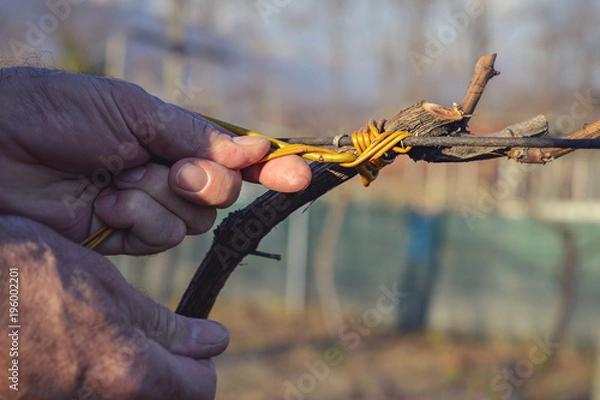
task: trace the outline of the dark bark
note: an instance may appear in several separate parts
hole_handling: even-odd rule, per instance
[[[297,209],[311,203],[330,190],[345,182],[357,174],[356,169],[347,169],[335,164],[313,163],[311,167],[313,174],[312,183],[303,192],[288,194],[269,191],[244,209],[230,214],[214,232],[213,244],[192,279],[176,311],[181,314],[192,317],[207,317],[219,293],[229,276],[246,255],[255,252],[261,240],[268,232]],[[459,136],[463,133],[468,133],[466,126],[489,80],[499,73],[494,69],[495,53],[481,58],[476,64],[474,76],[461,103],[450,108],[423,101],[402,110],[384,124],[386,131],[407,131],[415,136],[428,137],[438,137]],[[510,149],[493,147],[485,149],[463,147],[443,147],[413,148],[408,155],[415,160],[424,160],[430,162],[471,161],[504,155],[523,162],[544,162],[567,153],[570,149]],[[543,115],[501,131],[498,136],[509,137],[524,137],[535,136],[547,133],[547,124]],[[587,138],[600,136],[600,121],[575,134],[577,138]]]

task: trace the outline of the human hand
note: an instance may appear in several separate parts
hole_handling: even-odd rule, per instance
[[[186,234],[204,233],[214,224],[216,208],[230,206],[239,195],[242,179],[261,183],[274,190],[291,192],[303,189],[310,182],[310,170],[304,161],[294,155],[255,165],[270,149],[267,139],[252,137],[236,137],[187,110],[161,101],[132,84],[96,77],[22,67],[0,70],[0,186],[0,213],[23,215],[51,227],[69,239],[79,242],[104,225],[119,229],[96,249],[103,253],[149,254],[164,250],[179,243]],[[155,156],[175,163],[169,168],[154,161]]]
[[[18,360],[18,392],[8,388],[12,383],[5,378],[0,388],[0,398],[37,399],[214,399],[217,378],[210,357],[223,353],[230,339],[224,327],[214,322],[183,317],[156,303],[129,285],[117,270],[105,257],[70,241],[45,226],[21,217],[0,216],[0,282],[8,282],[9,268],[18,270],[18,341],[16,358],[8,357],[12,339],[4,332],[13,322],[8,322],[8,312],[1,312],[0,317],[3,333],[0,337],[0,347],[5,350],[0,357],[0,367],[6,374],[14,359]],[[8,310],[6,288],[1,288],[4,294],[0,300],[3,310]]]

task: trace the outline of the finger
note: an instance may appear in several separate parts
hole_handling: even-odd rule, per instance
[[[305,161],[299,157],[295,156],[287,156],[245,168],[242,172],[244,179],[253,182],[257,182],[262,184],[272,190],[289,193],[299,191],[305,189],[310,183],[313,174]]]
[[[206,158],[232,169],[240,169],[259,161],[268,151],[271,145],[267,139],[258,137],[239,137],[221,127],[216,126],[199,116],[174,105],[166,103],[155,97],[150,95],[138,86],[126,83],[120,82],[113,85],[112,95],[119,109],[121,115],[131,132],[144,147],[148,149],[151,153],[173,161],[186,157]]]
[[[161,205],[179,218],[186,224],[186,234],[198,234],[207,232],[212,226],[216,217],[216,210],[212,207],[201,206],[190,202],[175,194],[169,187],[168,181],[169,173],[169,168],[158,164],[149,163],[132,169],[126,170],[114,177],[114,183],[117,188],[121,190],[128,189],[138,189],[143,191]]]
[[[95,201],[94,210],[96,217],[107,226],[118,229],[108,239],[99,246],[98,250],[105,254],[123,253],[128,254],[151,254],[168,249],[180,243],[185,236],[186,228],[182,220],[162,206],[143,191],[136,188],[104,194]]]
[[[113,267],[114,274],[102,273],[98,275],[107,292],[111,294],[116,306],[115,311],[127,324],[131,329],[125,329],[128,334],[128,348],[122,352],[125,361],[135,358],[134,367],[128,368],[129,374],[124,375],[121,381],[110,382],[115,389],[124,388],[124,393],[135,394],[124,398],[159,399],[171,398],[186,399],[214,399],[216,376],[214,366],[209,358],[224,352],[229,342],[229,334],[221,324],[212,321],[188,318],[176,314],[132,287]]]
[[[213,357],[223,352],[229,344],[229,334],[226,328],[221,324],[210,320],[189,318],[175,313],[164,306],[157,303],[142,293],[128,286],[124,290],[119,290],[123,295],[120,299],[120,307],[133,325],[139,329],[149,338],[153,340],[172,353],[196,359]]]
[[[117,344],[110,353],[96,353],[97,359],[83,372],[84,376],[82,388],[77,392],[81,398],[89,398],[90,395],[95,398],[122,400],[129,399],[157,400],[168,399],[185,399],[196,400],[201,399],[214,400],[216,388],[216,372],[211,358],[196,359],[172,353],[155,341],[146,337],[140,332],[135,329],[130,329],[129,335],[125,338],[121,337],[116,338]]]
[[[228,169],[217,163],[201,159],[186,158],[178,161],[171,167],[169,179],[169,184],[173,192],[191,202],[223,208],[232,205],[238,197],[241,189],[242,179],[239,171]]]
[[[203,359],[197,360],[169,353],[166,349],[151,340],[148,350],[148,361],[149,367],[143,380],[144,384],[139,398],[160,400],[165,399],[213,400],[215,398],[217,377],[213,362],[209,359]]]

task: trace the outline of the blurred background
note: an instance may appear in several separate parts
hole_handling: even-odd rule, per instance
[[[216,359],[221,399],[600,399],[600,178],[600,152],[579,151],[549,164],[526,167],[504,159],[458,165],[415,163],[406,157],[386,168],[368,189],[356,178],[289,218],[265,239],[258,249],[283,255],[282,262],[248,257],[229,280],[211,316],[231,328],[232,342],[228,353]],[[491,52],[499,53],[495,68],[503,73],[491,81],[469,126],[474,133],[488,133],[539,114],[547,115],[553,136],[567,135],[600,117],[600,1],[514,0],[417,1],[181,0],[165,1],[119,0],[0,0],[0,51],[3,65],[27,64],[114,77],[137,83],[164,100],[277,137],[333,135],[355,131],[371,118],[386,118],[422,99],[448,106],[461,100],[478,57]],[[113,259],[133,286],[174,308],[212,240],[209,233],[155,257]],[[264,190],[248,184],[233,209],[244,207]]]

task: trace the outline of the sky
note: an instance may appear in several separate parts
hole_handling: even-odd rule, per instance
[[[502,84],[495,88],[496,97],[489,99],[491,105],[498,106],[516,89],[540,90],[540,71],[550,70],[553,84],[572,92],[584,86],[595,88],[600,86],[600,74],[597,67],[582,81],[582,72],[577,61],[589,57],[600,65],[600,33],[592,22],[577,35],[575,31],[584,25],[582,10],[588,10],[587,15],[600,15],[600,1],[575,0],[566,7],[560,0],[476,0],[432,2],[421,25],[415,25],[416,2],[385,0],[368,2],[358,0],[338,1],[340,13],[331,13],[331,2],[288,0],[225,0],[219,1],[191,0],[188,15],[188,31],[193,35],[214,35],[219,43],[237,54],[236,65],[221,74],[213,74],[219,84],[238,83],[250,76],[252,71],[264,71],[278,90],[303,97],[329,100],[332,95],[342,96],[347,101],[374,107],[390,100],[382,97],[381,49],[385,47],[393,72],[393,82],[383,81],[384,88],[399,95],[401,102],[414,100],[415,93],[407,91],[417,81],[424,97],[435,96],[438,102],[448,105],[461,96],[479,53],[474,55],[472,28],[484,18],[489,37],[482,51],[499,53],[497,68],[502,71]],[[72,9],[103,5],[113,10],[105,28],[96,27],[98,14],[74,12],[64,23],[79,23],[82,35],[91,37],[89,47],[102,56],[108,32],[140,26],[164,32],[163,15],[170,2],[158,0],[88,0]],[[17,37],[23,38],[31,22],[35,24],[50,11],[47,4],[61,0],[24,0],[18,1],[0,0],[0,50],[10,56],[9,39]],[[34,49],[54,55],[60,52],[59,36],[52,31],[43,43]],[[453,24],[453,17],[477,6],[485,12],[468,18],[464,29]],[[415,67],[414,54],[428,56],[427,50],[435,49],[431,42],[437,40],[439,51],[419,68]],[[212,2],[220,8],[207,19],[204,13]],[[556,60],[547,62],[548,52],[557,52]],[[450,39],[439,45],[444,33],[450,34]],[[574,60],[571,64],[558,62],[565,59]]]

